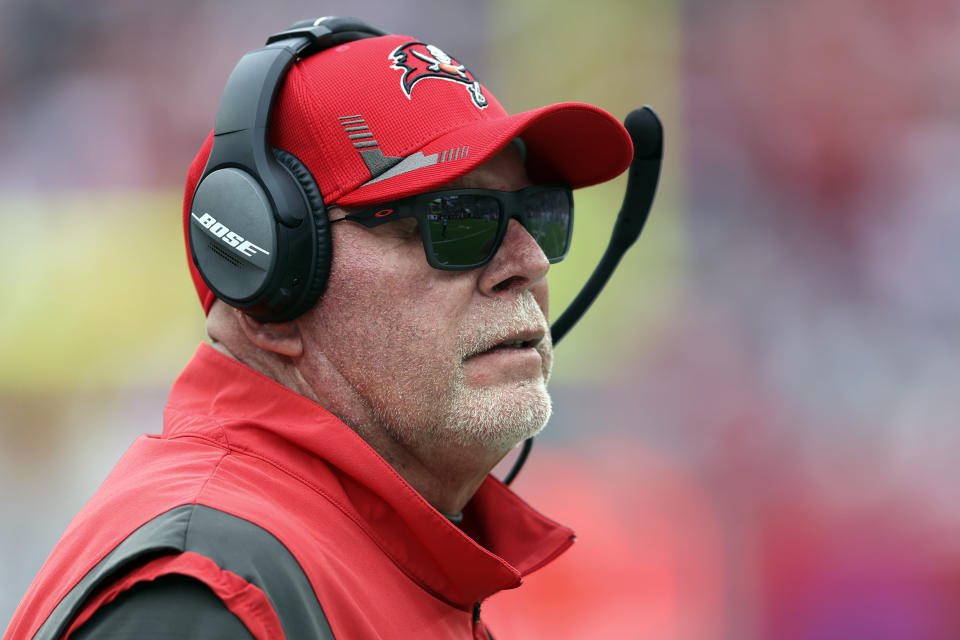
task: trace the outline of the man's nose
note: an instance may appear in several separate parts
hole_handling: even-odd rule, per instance
[[[492,259],[483,269],[478,285],[485,294],[492,295],[507,291],[513,291],[531,288],[545,277],[550,267],[550,263],[540,246],[516,219],[511,219],[501,245]]]

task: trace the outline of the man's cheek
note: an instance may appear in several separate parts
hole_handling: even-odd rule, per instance
[[[542,360],[542,367],[544,382],[549,380],[552,369],[552,349],[549,345],[540,349],[540,353]]]
[[[543,313],[545,318],[549,319],[549,288],[545,279],[532,288],[532,292],[537,303]]]

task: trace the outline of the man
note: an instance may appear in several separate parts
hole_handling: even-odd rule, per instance
[[[612,178],[628,166],[632,149],[628,134],[612,116],[590,105],[556,105],[511,117],[461,62],[433,45],[375,32],[296,59],[287,73],[269,117],[270,142],[307,194],[320,193],[328,206],[314,202],[317,245],[333,244],[328,278],[307,310],[288,318],[262,305],[236,303],[219,277],[280,251],[223,216],[203,206],[200,192],[222,144],[209,137],[188,174],[183,210],[191,272],[205,310],[211,345],[201,345],[172,389],[161,436],[141,436],[68,529],[15,614],[5,637],[178,638],[491,638],[480,618],[480,602],[557,557],[572,544],[573,532],[530,508],[488,473],[516,444],[540,431],[552,411],[546,387],[552,363],[546,273],[566,252],[572,213],[568,190]],[[297,277],[270,299],[279,300],[302,284]],[[432,228],[438,218],[452,227],[449,235]],[[221,125],[222,105],[216,137],[233,133]]]

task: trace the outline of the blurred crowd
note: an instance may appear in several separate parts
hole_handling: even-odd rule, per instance
[[[512,111],[566,99],[589,100],[621,112],[648,101],[658,107],[667,129],[666,171],[649,229],[634,251],[657,253],[653,243],[676,237],[675,260],[662,270],[629,262],[610,288],[625,327],[661,304],[659,322],[644,321],[635,344],[622,344],[626,331],[570,334],[579,374],[561,372],[565,346],[558,347],[554,418],[517,481],[518,491],[542,511],[574,526],[580,540],[568,557],[533,577],[518,592],[498,595],[486,610],[497,637],[570,638],[939,640],[960,637],[960,507],[953,484],[960,443],[960,299],[953,278],[960,274],[960,179],[960,4],[947,0],[841,0],[609,3],[608,10],[537,0],[516,7],[490,0],[457,3],[439,12],[425,1],[364,4],[362,16],[389,29],[447,43]],[[266,3],[6,0],[0,5],[0,204],[14,195],[41,199],[50,192],[169,191],[173,219],[186,166],[212,122],[223,81],[241,52],[258,46],[266,33],[302,16],[361,13],[348,2],[283,2],[282,21]],[[0,627],[63,527],[136,433],[157,430],[165,389],[118,387],[61,397],[57,389],[0,390],[0,475],[6,514],[0,533]],[[5,227],[25,212],[6,203],[0,217]]]

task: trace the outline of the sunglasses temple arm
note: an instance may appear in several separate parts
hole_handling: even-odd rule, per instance
[[[631,112],[625,120],[624,124],[633,142],[634,156],[629,169],[627,186],[622,206],[616,220],[609,244],[597,266],[584,286],[570,305],[551,327],[552,344],[557,344],[583,315],[600,293],[625,253],[634,243],[640,234],[648,217],[656,192],[661,169],[663,150],[663,129],[661,121],[651,107],[646,106]],[[503,482],[508,485],[515,479],[530,453],[533,438],[529,438],[524,443],[521,451],[511,470],[505,476]]]

